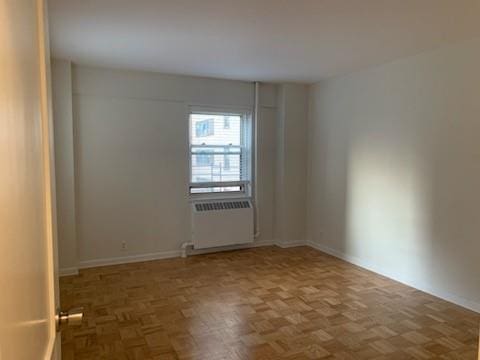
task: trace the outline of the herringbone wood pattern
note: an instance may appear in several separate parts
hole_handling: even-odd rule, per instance
[[[268,247],[214,254],[105,267],[82,270],[78,276],[61,278],[61,296],[63,308],[85,306],[85,320],[82,328],[68,328],[62,335],[62,359],[203,359],[207,360],[236,359],[476,359],[480,316],[467,310],[306,247],[287,249]]]

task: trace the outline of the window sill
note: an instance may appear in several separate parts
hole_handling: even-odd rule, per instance
[[[192,203],[202,201],[217,201],[228,200],[239,199],[246,200],[244,199],[249,199],[252,197],[248,194],[242,193],[232,193],[228,194],[224,193],[218,193],[214,194],[199,194],[189,195],[189,202]]]

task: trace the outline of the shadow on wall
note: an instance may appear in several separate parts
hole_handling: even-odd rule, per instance
[[[354,143],[349,153],[347,175],[347,195],[345,201],[345,225],[344,252],[377,265],[386,275],[391,274],[400,279],[414,279],[416,283],[426,284],[430,281],[428,269],[432,268],[432,251],[434,246],[431,232],[432,212],[429,208],[431,201],[431,187],[425,181],[422,160],[413,158],[407,148],[392,149],[393,144],[375,136],[359,140]]]
[[[462,285],[469,285],[471,299],[479,295],[474,279],[478,269],[476,258],[478,251],[471,253],[472,249],[478,249],[478,235],[480,231],[480,213],[477,209],[480,198],[478,190],[480,175],[478,160],[480,156],[480,148],[477,144],[476,134],[480,133],[480,124],[458,118],[447,118],[439,116],[434,126],[423,127],[415,134],[398,128],[390,122],[390,129],[377,130],[373,127],[355,131],[356,136],[351,139],[346,161],[346,168],[343,235],[342,251],[374,264],[384,273],[402,281],[415,284],[423,289],[442,288],[447,283],[452,294],[462,294]],[[394,119],[399,122],[405,119]]]

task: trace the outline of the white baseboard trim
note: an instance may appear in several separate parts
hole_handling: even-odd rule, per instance
[[[60,277],[65,276],[78,275],[79,271],[80,270],[76,267],[72,267],[68,268],[60,268],[59,271],[59,275]]]
[[[301,246],[306,246],[308,242],[300,240],[296,240],[294,241],[283,242],[277,241],[276,240],[275,245],[283,249],[296,247]]]
[[[248,247],[258,247],[271,246],[275,245],[275,242],[272,240],[265,240],[261,241],[255,241]]]
[[[202,249],[187,249],[187,256],[191,256],[204,254],[220,252],[238,250],[245,249],[275,245],[274,241],[255,241],[252,243],[236,245],[232,245],[219,247]]]
[[[181,250],[174,250],[172,251],[168,251],[145,254],[120,257],[98,259],[82,261],[79,264],[78,268],[81,269],[104,266],[115,265],[163,259],[179,257],[181,256]],[[270,246],[274,245],[274,241],[256,241],[250,244],[208,249],[200,250],[189,250],[187,255],[198,255],[208,253],[223,251],[252,248],[257,247]],[[71,269],[60,269],[60,276],[73,275],[66,272]],[[76,274],[78,274],[78,269],[76,269]],[[65,270],[65,275],[62,274]]]
[[[468,309],[478,313],[480,313],[480,303],[466,299],[437,288],[433,288],[416,282],[409,279],[403,279],[390,272],[383,269],[377,265],[359,258],[352,256],[318,243],[307,241],[307,245],[313,248],[363,268],[381,275],[434,296],[444,300]]]
[[[131,263],[163,259],[178,257],[182,254],[180,250],[174,250],[172,251],[168,251],[137,255],[126,256],[122,257],[107,258],[90,260],[84,261],[79,262],[79,268],[82,269],[103,266]]]

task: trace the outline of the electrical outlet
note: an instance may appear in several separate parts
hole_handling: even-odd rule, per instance
[[[127,248],[127,245],[125,241],[123,241],[121,245],[121,249],[124,250],[128,249]]]

